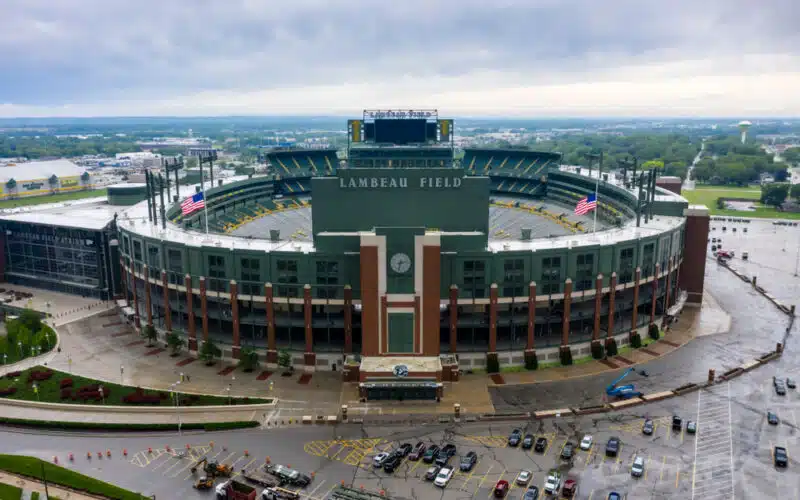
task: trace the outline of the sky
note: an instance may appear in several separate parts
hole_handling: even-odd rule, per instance
[[[3,0],[0,27],[0,117],[83,116],[168,116],[354,114],[365,108],[393,109],[437,108],[443,116],[569,117],[726,116],[800,116],[800,0],[781,0],[291,0]]]

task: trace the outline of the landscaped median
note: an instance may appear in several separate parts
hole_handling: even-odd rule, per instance
[[[178,405],[182,407],[191,406],[215,406],[265,404],[271,404],[274,400],[266,398],[244,398],[176,393],[141,388],[100,381],[66,373],[40,366],[29,369],[10,373],[0,379],[0,397],[7,399],[64,404],[143,407],[160,406],[168,407]]]
[[[174,431],[177,426],[172,423],[155,423],[151,424],[137,423],[113,423],[91,422],[80,422],[20,419],[0,417],[0,425],[42,428],[60,430],[86,430],[109,431]],[[227,422],[200,423],[194,422],[184,423],[180,426],[182,431],[195,430],[202,430],[208,432],[252,428],[260,425],[259,421],[231,421]]]
[[[74,490],[115,500],[142,500],[149,498],[73,471],[68,469],[57,466],[33,457],[10,455],[0,455],[0,469],[9,473],[19,475],[39,481],[46,479],[49,484],[57,485]]]

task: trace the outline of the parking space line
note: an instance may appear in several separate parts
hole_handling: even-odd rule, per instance
[[[490,466],[489,470],[485,473],[476,487],[473,496],[478,493],[479,490],[486,479],[491,472],[494,467],[494,465],[490,465]]]
[[[662,465],[660,471],[659,482],[662,482],[664,477],[664,471],[666,464],[666,456],[663,456]]]
[[[490,489],[488,496],[489,499],[492,499],[494,496],[494,487],[493,485]],[[500,475],[496,483],[502,480],[507,471],[507,470],[504,469],[504,470]]]
[[[171,453],[167,453],[163,454],[167,457],[164,461],[159,463],[158,465],[154,466],[152,470],[156,470],[171,462],[170,458],[175,458],[176,455],[175,455]]]
[[[170,467],[164,470],[163,475],[165,475],[165,476],[173,469],[177,466],[183,465],[186,462],[182,461],[185,459],[177,459]]]
[[[316,491],[326,483],[326,480],[321,480],[323,481],[319,482],[315,488],[306,494],[304,494],[310,498],[314,498],[313,496]]]

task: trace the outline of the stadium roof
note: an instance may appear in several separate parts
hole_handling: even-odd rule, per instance
[[[79,176],[85,172],[86,168],[78,165],[66,159],[57,159],[59,160],[39,161],[34,161],[14,164],[13,166],[4,166],[0,167],[0,181],[5,182],[13,178],[18,181],[37,179],[46,179],[54,175],[58,177],[64,177]]]
[[[121,211],[123,207],[109,205],[104,197],[67,202],[8,209],[0,211],[0,221],[12,221],[61,227],[71,227],[90,230],[100,230],[104,228],[112,221],[114,214]]]

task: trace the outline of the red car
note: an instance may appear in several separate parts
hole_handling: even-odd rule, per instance
[[[496,484],[493,491],[494,493],[494,497],[499,498],[504,498],[507,493],[509,489],[509,485],[508,481],[504,480],[499,480]]]
[[[577,486],[577,482],[573,479],[568,479],[565,483],[562,489],[562,496],[566,498],[572,498],[576,494]]]

